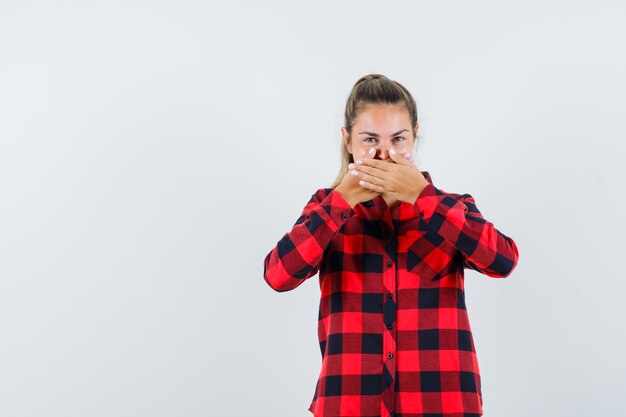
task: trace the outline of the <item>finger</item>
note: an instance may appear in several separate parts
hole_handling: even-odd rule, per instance
[[[406,165],[412,164],[412,159],[411,161],[412,154],[408,152],[399,152],[393,149],[392,148],[389,152],[391,157],[396,163]]]
[[[380,169],[383,171],[387,171],[389,167],[389,163],[380,160],[369,158],[360,158],[355,161],[358,166],[359,164],[362,168],[364,166]]]
[[[369,184],[372,185],[378,185],[382,184],[382,179],[370,175],[356,169],[351,168],[348,173],[348,175],[352,175],[356,176],[358,181],[364,181]],[[352,165],[354,164],[350,164],[350,166]]]
[[[403,159],[404,158],[401,152],[399,152],[394,149],[390,149],[389,152],[389,154],[392,160],[396,163],[401,163],[401,159]]]
[[[354,170],[364,175],[367,175],[381,179],[385,179],[385,173],[386,171],[371,166],[355,164],[354,166]],[[390,164],[387,162],[385,162],[385,164]]]
[[[383,193],[384,192],[384,188],[380,186],[373,184],[365,180],[360,180],[359,183],[359,185],[363,186],[363,187],[374,191],[379,193]]]
[[[358,175],[357,176],[359,180],[363,180],[369,183],[374,185],[381,186],[385,183],[384,179],[362,172],[357,171]]]

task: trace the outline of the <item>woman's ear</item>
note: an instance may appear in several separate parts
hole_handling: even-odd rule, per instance
[[[344,128],[346,127],[342,127],[341,130],[343,141],[348,153],[352,154],[351,145],[350,135],[346,129]]]

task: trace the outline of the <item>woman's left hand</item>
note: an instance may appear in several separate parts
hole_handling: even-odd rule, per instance
[[[390,152],[390,157],[395,163],[368,158],[361,158],[354,163],[349,165],[349,168],[357,173],[360,181],[360,185],[367,188],[378,192],[385,196],[390,196],[400,201],[413,204],[421,192],[429,183],[415,164],[409,159],[399,152],[393,153]],[[363,164],[358,164],[360,160]]]

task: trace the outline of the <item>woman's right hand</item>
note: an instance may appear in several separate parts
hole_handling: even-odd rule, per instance
[[[352,175],[349,169],[344,176],[340,184],[335,189],[350,205],[353,209],[358,204],[373,199],[381,194],[360,185],[358,176]]]

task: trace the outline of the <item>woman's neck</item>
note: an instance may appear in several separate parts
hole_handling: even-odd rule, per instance
[[[383,196],[383,198],[389,208],[389,209],[393,209],[399,202],[399,200],[398,200],[393,197],[388,196],[390,197]]]

